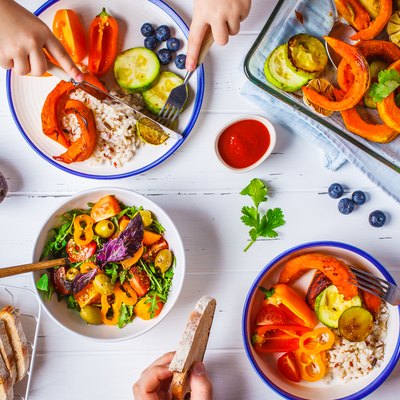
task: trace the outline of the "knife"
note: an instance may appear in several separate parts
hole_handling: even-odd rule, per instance
[[[179,139],[183,139],[183,136],[179,133],[163,125],[137,110],[127,103],[119,98],[107,92],[100,89],[87,81],[77,82],[72,78],[61,68],[49,61],[47,61],[48,67],[47,72],[63,81],[70,82],[79,89],[81,89],[90,95],[101,101],[107,100],[121,104],[126,107],[129,107],[133,114],[135,120],[140,123],[141,126],[146,127],[150,127],[152,133],[156,132],[160,135],[166,134],[169,137]]]
[[[186,394],[190,392],[190,388],[188,380],[188,373],[193,364],[198,361],[202,361],[204,356],[212,324],[216,306],[216,300],[208,296],[203,296],[198,302],[190,315],[175,355],[169,366],[169,370],[174,373],[171,384],[171,392],[173,400],[182,400],[186,398]]]

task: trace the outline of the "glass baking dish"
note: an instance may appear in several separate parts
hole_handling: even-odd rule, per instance
[[[389,143],[384,144],[374,143],[352,133],[346,129],[339,113],[335,113],[328,117],[323,117],[304,104],[301,92],[290,93],[282,91],[271,84],[265,78],[263,69],[266,58],[277,46],[288,41],[290,37],[298,33],[306,33],[321,38],[329,33],[333,23],[332,2],[328,0],[278,0],[277,4],[259,35],[245,58],[244,67],[246,75],[250,81],[265,91],[336,133],[342,138],[350,142],[387,166],[400,173],[400,137]],[[326,73],[328,79],[332,81],[334,77],[334,70],[332,66]]]

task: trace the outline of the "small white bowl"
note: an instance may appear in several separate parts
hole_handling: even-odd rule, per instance
[[[171,310],[177,300],[182,288],[185,274],[185,256],[183,244],[177,228],[164,210],[146,197],[129,190],[118,188],[102,188],[88,190],[73,196],[49,215],[42,228],[35,243],[33,255],[33,262],[38,261],[46,243],[50,229],[60,224],[60,216],[65,212],[74,208],[87,208],[87,202],[95,202],[105,195],[112,194],[120,201],[127,205],[143,206],[143,208],[152,211],[159,221],[165,228],[164,236],[175,256],[176,261],[172,286],[167,300],[159,316],[147,321],[137,318],[131,323],[121,329],[117,326],[95,325],[90,325],[85,322],[76,311],[68,309],[65,301],[59,302],[55,293],[49,301],[39,293],[38,294],[42,307],[55,322],[68,331],[90,339],[112,342],[130,339],[145,333],[160,323]],[[34,287],[41,275],[43,271],[33,272]]]
[[[265,161],[275,148],[276,140],[276,132],[274,127],[272,123],[266,118],[262,116],[254,115],[244,115],[228,122],[219,132],[216,137],[215,144],[215,151],[218,158],[224,166],[232,171],[237,172],[247,172],[255,168]],[[270,143],[267,149],[263,155],[256,161],[252,164],[246,167],[240,168],[235,167],[230,165],[225,162],[220,153],[218,148],[218,144],[221,136],[224,131],[236,123],[244,120],[252,120],[257,121],[263,124],[267,129],[269,133],[270,139]]]

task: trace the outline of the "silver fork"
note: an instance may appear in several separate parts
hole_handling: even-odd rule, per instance
[[[359,288],[372,294],[393,305],[400,305],[400,288],[393,284],[386,281],[386,280],[379,278],[372,274],[368,272],[352,267],[350,267],[351,271],[355,274],[356,279],[350,279],[348,282]]]
[[[187,84],[194,71],[188,71],[185,76],[183,83],[175,88],[171,91],[167,100],[163,107],[155,120],[165,126],[170,127],[171,125],[176,119],[182,110],[188,98],[188,86]],[[205,34],[199,54],[197,67],[201,65],[205,58],[207,54],[209,49],[214,41],[211,31],[210,30]]]

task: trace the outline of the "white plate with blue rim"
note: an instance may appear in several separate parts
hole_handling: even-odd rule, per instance
[[[157,166],[171,156],[182,144],[194,127],[200,111],[204,92],[204,70],[201,66],[189,82],[190,99],[186,107],[179,118],[179,124],[176,130],[182,134],[182,138],[177,137],[168,139],[163,145],[157,146],[145,144],[141,145],[131,160],[120,167],[115,167],[110,163],[94,164],[90,159],[84,162],[77,162],[67,165],[52,158],[65,152],[65,148],[42,133],[41,121],[41,113],[44,102],[47,96],[60,80],[54,77],[46,77],[18,76],[10,70],[7,74],[7,94],[10,108],[16,124],[25,139],[34,151],[55,167],[67,172],[83,177],[95,179],[118,179],[142,173]],[[143,46],[144,38],[140,31],[142,24],[148,22],[154,26],[167,25],[171,30],[172,36],[180,39],[183,45],[178,53],[186,53],[188,27],[180,16],[169,6],[160,0],[137,0],[133,1],[119,0],[104,0],[101,4],[96,0],[50,0],[45,3],[35,12],[50,28],[55,14],[58,9],[72,9],[78,13],[87,32],[91,20],[105,7],[108,13],[117,19],[119,27],[119,51],[134,47]],[[177,69],[173,62],[164,68],[183,76],[186,71]],[[159,48],[166,47],[163,43]]]

